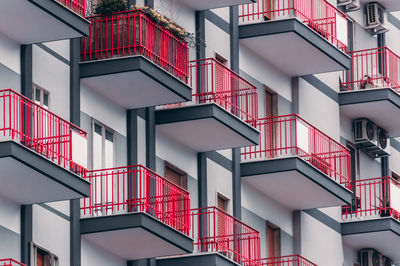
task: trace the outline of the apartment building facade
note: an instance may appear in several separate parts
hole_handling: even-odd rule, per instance
[[[0,9],[0,265],[55,266],[120,266],[240,265],[253,266],[298,265],[347,266],[398,265],[400,257],[397,247],[400,241],[400,138],[400,18],[400,3],[396,0],[203,0],[127,0],[128,10],[105,15],[92,13],[100,1],[72,0],[2,0]]]

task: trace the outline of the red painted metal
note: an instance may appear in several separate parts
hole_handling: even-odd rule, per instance
[[[70,170],[84,177],[87,168],[76,163],[72,160],[72,134],[77,133],[86,139],[87,133],[74,125],[35,103],[31,100],[16,92],[10,89],[0,90],[0,141],[12,140],[18,141],[23,145],[32,149],[39,154],[59,165]]]
[[[366,219],[371,218],[375,218],[391,216],[400,221],[400,204],[398,204],[398,199],[400,199],[400,183],[391,177],[382,177],[376,178],[353,181],[351,183],[351,188],[354,193],[355,198],[352,205],[342,206],[342,219],[345,221],[358,220],[362,218]]]
[[[208,103],[212,102],[216,103],[249,124],[255,126],[258,117],[257,94],[256,87],[219,62],[212,58],[191,61],[189,65],[190,73],[190,84],[193,89],[192,95],[193,101],[200,103]]]
[[[15,260],[10,258],[6,258],[8,259],[0,259],[0,266],[26,266],[26,265]]]
[[[192,232],[191,236],[194,240],[194,253],[209,252],[218,252],[240,264],[247,265],[257,265],[256,261],[260,260],[260,239],[258,231],[250,227],[239,220],[216,207],[206,207],[206,208],[191,209],[191,224]]]
[[[349,54],[352,59],[352,70],[343,71],[341,79],[341,91],[364,89],[369,89],[386,87],[390,87],[400,93],[400,57],[390,49],[387,47],[382,47],[380,48],[369,49],[350,52]]]
[[[257,265],[266,266],[317,266],[317,265],[313,263],[299,255],[292,255],[288,256],[284,256],[271,258],[262,259],[260,264]]]
[[[82,16],[85,16],[87,7],[86,5],[86,1],[88,0],[55,0],[58,2],[62,4],[68,8]]]
[[[130,212],[145,212],[155,217],[162,222],[189,236],[190,222],[190,201],[188,192],[170,182],[163,177],[141,165],[130,166],[88,171],[86,179],[91,182],[90,197],[82,200],[81,207],[81,213],[82,217],[92,216],[109,215]]]
[[[247,4],[239,6],[239,22],[259,22],[267,20],[277,20],[292,17],[296,17],[334,45],[341,50],[346,51],[347,47],[345,44],[338,40],[337,25],[337,16],[344,18],[347,16],[325,0],[258,0],[257,3]]]
[[[161,25],[154,23],[142,10],[131,10],[133,11],[120,12],[108,16],[104,15],[92,16],[87,18],[91,23],[88,36],[81,39],[81,60],[86,61],[133,55],[142,55],[160,66],[185,82],[188,82],[188,43],[162,27]]]
[[[317,168],[331,178],[340,183],[349,186],[350,176],[350,157],[349,150],[307,122],[296,114],[287,115],[258,119],[257,127],[260,132],[260,140],[259,145],[242,148],[242,160],[263,159],[270,159],[294,156],[298,156]]]

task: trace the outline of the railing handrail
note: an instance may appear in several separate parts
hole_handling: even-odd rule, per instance
[[[239,223],[239,224],[243,225],[249,229],[255,231],[253,232],[259,234],[259,232],[257,230],[246,224],[244,222],[215,206],[210,206],[208,207],[194,208],[189,210],[191,213],[196,212],[199,214],[205,214],[208,212],[202,212],[200,211],[209,210],[213,210],[219,212],[220,212],[230,218],[234,221]]]
[[[359,50],[350,51],[346,52],[351,55],[352,54],[356,53],[360,53],[372,51],[381,50],[387,50],[391,52],[398,57],[399,57],[392,49],[387,46],[383,46],[381,47],[371,48]]]
[[[102,14],[90,16],[89,16],[85,18],[91,22],[91,20],[99,18],[108,18],[112,19],[113,16],[124,15],[124,14],[135,13],[139,13],[144,16],[148,19],[150,23],[159,28],[165,33],[167,33],[169,36],[174,38],[182,42],[187,45],[188,43],[186,40],[181,38],[177,36],[173,33],[167,30],[158,23],[155,22],[149,18],[149,17],[143,10],[139,9],[132,9],[134,10],[129,10],[117,12],[110,14]]]
[[[289,255],[285,256],[271,257],[261,259],[261,261],[266,260],[278,260],[294,258],[298,260],[296,261],[304,261],[310,264],[310,266],[313,265],[317,266],[316,265],[316,264],[307,259],[302,256],[298,254],[294,255]]]
[[[32,100],[21,94],[9,88],[10,89],[6,89],[0,90],[0,94],[3,93],[9,92],[12,94],[14,94],[28,102],[41,110],[46,113],[48,113],[52,116],[58,119],[67,124],[72,128],[76,130],[80,134],[84,136],[85,137],[87,137],[87,132],[70,122],[66,120],[54,113],[45,108],[40,105],[36,103]]]
[[[253,90],[257,93],[256,86],[249,81],[240,76],[240,75],[217,60],[214,58],[208,57],[208,58],[193,60],[189,61],[189,64],[195,64],[206,61],[210,60],[222,67],[229,72],[239,79],[244,81],[245,82],[250,85],[250,88],[247,89],[254,91]]]
[[[21,266],[26,266],[26,265],[18,261],[11,258],[8,258],[4,259],[0,259],[0,263],[4,263],[2,262],[7,263],[16,263]],[[6,264],[2,264],[4,265]]]
[[[100,172],[104,172],[116,170],[134,168],[140,168],[145,169],[149,172],[166,182],[172,186],[176,188],[184,193],[188,195],[190,194],[187,190],[175,184],[168,180],[164,177],[158,174],[154,171],[148,168],[143,165],[139,164],[135,165],[126,166],[109,168],[102,169],[88,170],[87,173],[87,178],[91,178],[90,174],[93,173]],[[109,173],[112,174],[114,173]]]
[[[338,145],[345,150],[349,152],[350,151],[349,148],[348,148],[344,146],[340,143],[323,132],[314,126],[304,119],[298,114],[291,114],[287,115],[283,115],[270,117],[263,118],[259,118],[257,122],[257,126],[260,120],[269,120],[283,118],[287,117],[291,117],[293,116],[300,120],[300,121],[305,123],[306,125],[311,127],[316,131],[333,142]]]

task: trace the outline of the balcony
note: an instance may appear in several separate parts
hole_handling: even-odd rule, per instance
[[[13,259],[9,258],[7,259],[0,259],[0,266],[26,266],[26,265],[19,262]]]
[[[26,44],[39,43],[64,39],[80,37],[88,34],[89,26],[89,22],[83,18],[86,11],[86,0],[80,0],[3,0],[0,12],[0,34],[4,35],[21,44]]]
[[[298,76],[336,71],[350,68],[350,57],[344,53],[347,48],[347,16],[325,0],[282,0],[270,1],[258,0],[257,3],[239,6],[239,37],[242,44],[289,76]]]
[[[291,256],[286,256],[270,258],[262,259],[260,263],[256,265],[265,266],[283,266],[281,265],[288,266],[317,266],[317,265],[313,263],[299,255],[289,255]]]
[[[400,129],[396,126],[400,121],[400,57],[387,47],[378,48],[356,51],[350,53],[352,60],[352,69],[348,71],[343,71],[341,78],[339,101],[341,114],[351,119],[363,117],[368,118],[373,121],[379,126],[385,129],[391,137],[400,136]]]
[[[153,257],[183,254],[192,252],[192,241],[189,236],[190,224],[190,206],[189,193],[168,181],[154,172],[140,165],[117,168],[89,171],[86,178],[91,182],[90,197],[82,200],[81,205],[81,234],[83,238],[126,260],[133,260]]]
[[[342,233],[343,241],[350,246],[357,249],[368,248],[374,248],[386,256],[392,259],[394,263],[400,263],[400,255],[397,248],[400,242],[400,184],[395,180],[390,177],[381,177],[372,179],[358,180],[351,183],[351,188],[354,192],[355,197],[351,205],[342,206]]]
[[[20,204],[29,204],[78,198],[89,195],[89,183],[80,177],[85,175],[87,166],[87,141],[86,132],[67,121],[61,118],[14,91],[9,89],[0,91],[0,167],[2,171],[0,178],[0,194]]]
[[[127,109],[132,109],[185,101],[190,99],[190,87],[186,84],[188,80],[188,43],[160,25],[155,23],[141,9],[118,13],[108,16],[94,16],[86,18],[91,22],[89,36],[81,39],[81,53],[80,76],[83,84]]]
[[[191,235],[194,240],[193,246],[194,254],[184,256],[158,259],[157,266],[195,265],[244,265],[248,266],[253,265],[259,265],[256,263],[260,258],[260,238],[258,232],[232,216],[215,207],[209,207],[191,210]]]
[[[186,103],[169,105],[163,110],[156,111],[156,120],[157,130],[172,138],[193,150],[200,152],[240,147],[257,144],[258,138],[258,132],[254,127],[258,116],[257,99],[257,94],[256,87],[225,66],[214,59],[208,58],[191,62],[189,64],[189,84],[193,88],[192,95],[192,102]]]
[[[350,175],[350,157],[348,149],[325,134],[295,114],[289,115],[259,119],[257,125],[260,132],[260,141],[258,146],[247,147],[242,149],[241,177],[243,181],[258,189],[268,197],[293,210],[299,210],[343,205],[343,202],[351,203],[351,191],[347,189],[349,185]]]

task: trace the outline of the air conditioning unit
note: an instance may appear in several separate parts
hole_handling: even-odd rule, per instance
[[[393,263],[392,262],[389,258],[382,256],[381,261],[381,265],[384,266],[392,266]]]
[[[361,118],[363,119],[357,119],[353,121],[353,140],[354,144],[361,148],[378,149],[377,128],[375,124],[369,120],[367,119]]]
[[[369,31],[372,34],[377,35],[375,34],[380,34],[388,31],[388,29],[384,26],[386,13],[384,8],[377,3],[370,3],[366,5],[365,24],[365,29]]]
[[[387,134],[383,129],[379,128],[377,129],[377,133],[378,143],[379,149],[374,151],[374,153],[377,155],[374,157],[381,157],[390,156],[390,140]]]
[[[364,250],[360,250],[359,255],[360,262],[360,266],[383,266],[381,263],[382,258],[381,254],[377,251],[373,249],[362,249]]]
[[[337,6],[345,6],[347,12],[348,11],[354,11],[360,9],[360,0],[338,0],[337,2]]]

